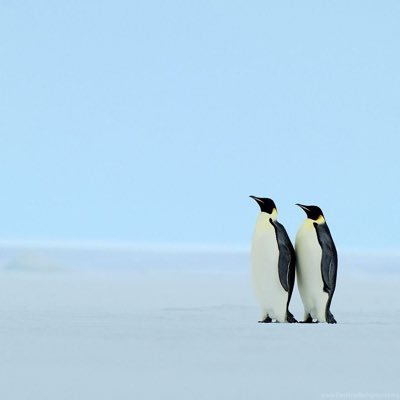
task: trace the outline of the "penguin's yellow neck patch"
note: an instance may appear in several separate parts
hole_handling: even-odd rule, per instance
[[[314,227],[314,223],[321,224],[325,223],[325,220],[323,216],[321,216],[323,215],[319,216],[317,220],[315,220],[308,218],[304,221],[304,226],[308,229],[313,229]]]
[[[277,220],[277,212],[276,208],[273,208],[271,215],[272,220],[275,221]]]

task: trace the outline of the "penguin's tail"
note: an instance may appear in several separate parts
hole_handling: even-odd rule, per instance
[[[287,310],[286,314],[286,318],[288,323],[296,323],[298,322],[294,317],[292,313],[288,310]]]

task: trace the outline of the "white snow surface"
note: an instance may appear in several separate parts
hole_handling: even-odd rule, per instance
[[[332,305],[332,311],[338,321],[338,325],[318,324],[258,324],[259,308],[251,290],[249,253],[242,251],[181,251],[122,249],[34,249],[2,248],[0,260],[0,399],[8,400],[137,399],[283,399],[400,398],[399,384],[400,334],[400,256],[396,254],[357,253],[340,255],[337,290]],[[296,287],[290,309],[299,320],[304,314]],[[41,268],[39,260],[45,260],[45,268]]]

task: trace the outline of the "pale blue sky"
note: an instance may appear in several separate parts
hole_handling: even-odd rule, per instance
[[[305,214],[293,203],[321,205],[340,248],[399,249],[399,235],[400,59],[400,3],[396,1],[324,1],[302,2],[234,1],[5,1],[0,4],[1,61],[0,66],[0,186],[0,239],[90,240],[248,245],[258,210],[248,194],[271,197],[276,201],[281,220],[293,237]]]

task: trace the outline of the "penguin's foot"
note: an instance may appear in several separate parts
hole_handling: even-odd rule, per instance
[[[330,311],[328,311],[326,317],[326,322],[330,324],[335,324],[338,322],[335,319],[333,315]]]
[[[263,320],[257,321],[260,323],[271,323],[272,321],[272,319],[268,316]]]
[[[315,323],[319,321],[314,322],[310,314],[309,313],[307,317],[305,317],[304,321],[300,322],[303,323]]]
[[[287,322],[290,323],[296,323],[298,322],[294,317],[292,313],[288,310],[287,311]]]

